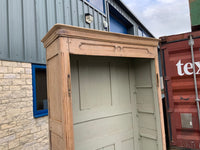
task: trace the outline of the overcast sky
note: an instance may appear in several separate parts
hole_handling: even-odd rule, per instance
[[[156,38],[163,36],[177,34],[191,31],[190,18],[189,8],[189,4],[188,0],[121,0],[133,13],[145,26]]]

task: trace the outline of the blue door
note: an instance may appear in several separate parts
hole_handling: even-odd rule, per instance
[[[128,34],[128,32],[127,28],[122,22],[121,20],[120,22],[120,20],[115,17],[117,16],[110,15],[110,32],[120,33],[127,34]]]

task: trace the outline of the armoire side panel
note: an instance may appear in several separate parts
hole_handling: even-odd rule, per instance
[[[60,78],[57,77],[61,76],[61,75],[60,66],[59,68],[60,62],[59,57],[58,55],[48,60],[47,64],[48,68],[47,71],[48,89],[48,100],[49,114],[49,118],[50,140],[51,140],[50,143],[52,147],[52,150],[60,149],[64,149],[65,148],[64,143],[64,139],[63,141],[64,135],[63,136],[64,133],[62,115],[63,111],[62,106],[62,97],[61,99],[62,91],[61,82],[62,82]]]

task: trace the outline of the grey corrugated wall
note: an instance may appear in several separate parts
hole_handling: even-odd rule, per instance
[[[96,29],[100,30],[104,30],[103,25],[103,20],[106,20],[106,15],[92,8],[87,2],[80,0],[0,0],[0,60],[7,60],[27,62],[45,64],[46,60],[45,55],[45,49],[40,41],[52,26],[57,23],[62,23],[77,26]],[[94,16],[94,22],[90,25],[86,24],[84,20],[84,14],[88,12],[92,13]]]
[[[61,23],[76,26],[95,29],[100,30],[106,30],[103,26],[103,22],[105,19],[109,24],[109,18],[108,7],[108,3],[121,13],[133,26],[129,33],[137,35],[138,26],[134,19],[127,14],[116,2],[115,0],[105,0],[105,13],[101,12],[94,8],[85,0],[0,0],[0,60],[8,60],[15,61],[28,62],[40,64],[45,64],[46,62],[45,49],[40,41],[52,26],[57,23]],[[90,25],[85,23],[85,19],[84,14],[90,12],[94,17],[94,21]]]

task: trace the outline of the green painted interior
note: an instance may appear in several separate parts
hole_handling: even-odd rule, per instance
[[[190,8],[191,22],[192,26],[195,26],[200,25],[200,0],[190,0]]]
[[[71,55],[72,88],[73,119],[74,121],[75,149],[78,150],[143,150],[158,150],[162,149],[159,109],[157,95],[154,61],[150,59],[137,59],[123,58],[105,57],[77,56]]]

